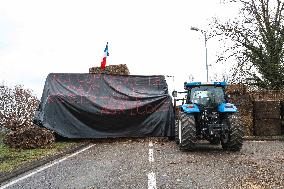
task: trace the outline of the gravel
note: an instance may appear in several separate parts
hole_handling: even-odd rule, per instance
[[[174,142],[170,142],[166,139],[149,138],[145,139],[135,139],[101,140],[93,141],[94,146],[88,150],[78,155],[68,159],[45,170],[16,183],[8,188],[116,188],[148,188],[148,181],[147,174],[151,172],[155,172],[157,188],[284,188],[284,142],[278,141],[245,141],[243,148],[240,152],[224,152],[220,146],[213,146],[206,144],[200,144],[197,150],[193,151],[180,151],[178,147]],[[150,163],[148,159],[149,148],[154,149],[154,162]],[[149,141],[153,142],[153,147],[149,147]]]
[[[190,152],[182,152],[173,143],[164,143],[162,146],[159,142],[155,145],[157,161],[158,166],[157,166],[156,170],[158,177],[159,188],[180,188],[284,188],[284,142],[271,141],[263,142],[249,141],[251,142],[245,142],[243,148],[240,152],[226,152],[222,150],[220,146],[211,146],[207,144],[199,145],[197,150]],[[195,187],[187,187],[193,183]],[[162,177],[167,177],[166,181]]]

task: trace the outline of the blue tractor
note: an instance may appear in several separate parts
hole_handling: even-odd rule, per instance
[[[182,150],[193,150],[198,140],[207,140],[212,144],[218,145],[221,143],[224,150],[234,151],[238,151],[242,148],[244,134],[243,127],[239,118],[237,115],[238,110],[234,104],[228,102],[228,95],[225,94],[225,89],[227,85],[225,82],[214,82],[210,83],[192,82],[189,83],[185,82],[183,88],[187,91],[181,92],[173,91],[175,111],[175,140],[176,142]],[[185,98],[181,99],[176,99],[178,93],[186,93]],[[182,105],[178,106],[176,105],[178,100],[182,100]]]

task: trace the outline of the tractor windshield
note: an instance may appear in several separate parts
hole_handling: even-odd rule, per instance
[[[192,103],[199,104],[205,106],[210,106],[214,105],[219,104],[225,101],[224,96],[224,92],[222,87],[208,86],[199,86],[201,87],[196,87],[191,89],[190,96],[190,100]]]

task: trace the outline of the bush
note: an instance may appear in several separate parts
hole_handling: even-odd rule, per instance
[[[17,130],[18,129],[24,129],[29,127],[32,126],[32,121],[34,117],[36,108],[37,108],[39,104],[39,100],[34,96],[30,90],[26,89],[19,85],[16,86],[12,88],[10,88],[6,86],[0,86],[0,125],[1,125],[13,131]]]
[[[39,104],[39,100],[32,94],[31,90],[25,89],[22,86],[18,85],[12,88],[5,86],[0,86],[0,126],[4,127],[10,130],[12,132],[7,133],[4,139],[4,143],[10,147],[26,149],[33,148],[41,148],[48,147],[55,141],[54,133],[44,128],[36,127],[38,126],[33,125],[33,119],[35,115],[35,112]]]

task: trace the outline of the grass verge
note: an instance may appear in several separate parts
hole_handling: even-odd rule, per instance
[[[57,154],[61,152],[65,149],[67,149],[78,144],[79,143],[73,142],[63,141],[55,142],[52,146],[52,147],[44,149],[38,148],[40,149],[31,149],[23,150],[11,148],[7,146],[3,143],[3,135],[0,134],[0,174],[1,174],[12,171],[13,170],[28,162],[34,161],[50,156]]]

